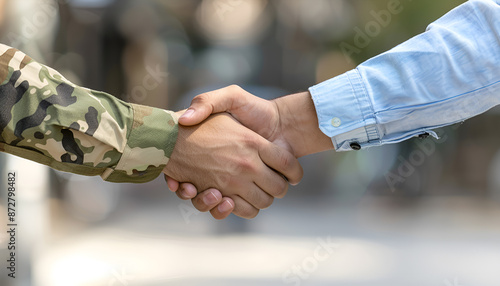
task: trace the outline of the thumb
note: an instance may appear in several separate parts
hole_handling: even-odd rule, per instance
[[[179,182],[173,179],[165,174],[164,177],[168,187],[172,192],[176,192],[179,188]]]
[[[213,109],[210,106],[193,104],[193,102],[191,105],[179,119],[179,124],[186,126],[192,126],[196,125],[200,123],[207,118],[213,113]]]
[[[240,105],[242,90],[239,86],[230,86],[225,88],[224,88],[199,95],[192,100],[191,105],[179,119],[179,124],[186,126],[192,126],[200,123],[214,113],[229,112],[238,107],[235,105]]]

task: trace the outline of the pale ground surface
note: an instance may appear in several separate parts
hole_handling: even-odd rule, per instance
[[[485,201],[454,197],[423,200],[418,210],[382,212],[394,202],[383,198],[366,198],[354,209],[333,208],[317,213],[317,203],[308,202],[304,207],[283,202],[265,212],[254,222],[246,222],[248,233],[216,235],[216,231],[221,229],[205,215],[194,217],[187,227],[175,206],[167,207],[160,203],[144,205],[143,212],[123,213],[110,227],[105,224],[95,228],[65,234],[53,240],[39,255],[35,263],[35,274],[40,286],[76,285],[310,285],[442,285],[449,286],[500,285],[500,226],[497,222],[500,217],[500,204]],[[332,247],[316,253],[316,249],[322,244],[322,240]],[[178,217],[177,224],[170,221],[165,225],[162,218]],[[157,229],[155,233],[143,233],[145,227]]]
[[[165,191],[162,179],[146,185],[120,185],[120,190],[112,190],[112,185],[104,184],[76,180],[71,183],[71,190],[83,197],[65,195],[68,200],[84,201],[82,205],[88,207],[87,220],[110,207],[115,209],[99,222],[85,223],[69,214],[83,214],[84,210],[77,211],[77,205],[63,205],[59,199],[52,199],[37,192],[23,191],[18,211],[20,222],[18,234],[19,244],[18,279],[6,279],[6,270],[2,266],[0,285],[53,286],[90,285],[94,286],[231,285],[371,285],[496,286],[500,285],[500,202],[468,196],[438,196],[413,198],[361,195],[355,200],[341,200],[328,193],[318,197],[315,192],[299,194],[297,190],[291,190],[289,195],[251,221],[232,218],[222,222],[215,221],[207,214],[193,214],[189,203],[180,201],[172,194]],[[41,181],[22,167],[19,189],[28,190],[30,183]],[[6,236],[2,235],[0,239],[2,257],[7,257]]]

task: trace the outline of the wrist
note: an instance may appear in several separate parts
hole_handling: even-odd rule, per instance
[[[286,96],[275,100],[279,115],[280,130],[289,144],[295,156],[300,157],[311,154],[334,149],[331,139],[320,130],[315,107],[310,92],[304,92]]]

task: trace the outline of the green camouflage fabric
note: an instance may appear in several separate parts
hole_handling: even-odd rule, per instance
[[[178,128],[177,117],[174,112],[140,105],[126,103],[108,94],[77,86],[67,80],[58,72],[33,60],[22,52],[0,43],[0,151],[29,159],[62,171],[91,176],[100,175],[104,180],[112,182],[127,182],[140,183],[155,179],[167,163],[176,143]]]

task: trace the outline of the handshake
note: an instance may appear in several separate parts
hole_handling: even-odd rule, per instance
[[[193,205],[200,211],[210,211],[215,219],[225,219],[232,211],[235,215],[245,218],[254,218],[260,210],[269,207],[275,198],[285,197],[289,184],[299,184],[304,172],[296,158],[334,148],[332,142],[319,128],[315,107],[309,91],[268,101],[255,96],[236,86],[230,86],[225,88],[200,95],[193,99],[191,107],[180,112],[178,138],[170,159],[163,171],[170,190],[175,191],[181,199],[192,199]]]

